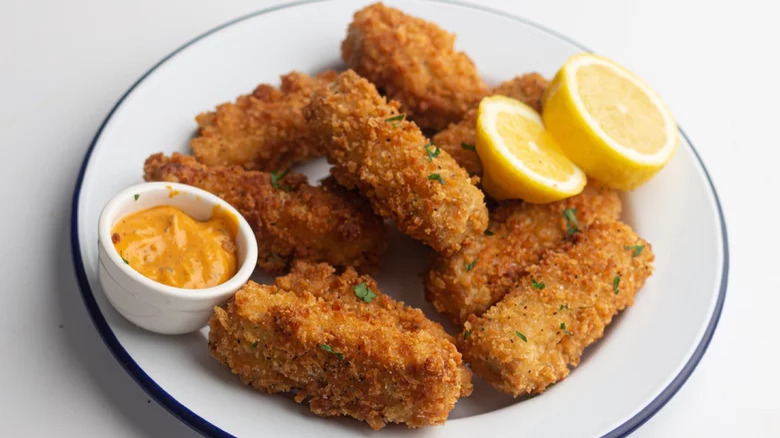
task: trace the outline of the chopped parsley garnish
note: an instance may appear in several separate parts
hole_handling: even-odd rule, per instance
[[[565,310],[563,309],[567,310],[569,309],[568,304],[561,304],[559,310]]]
[[[368,303],[372,302],[377,295],[369,288],[366,282],[362,282],[354,287],[354,292],[356,296],[364,301],[364,302]]]
[[[129,265],[129,261],[126,259],[121,255],[120,256],[121,260],[122,259],[124,263]]]
[[[391,123],[393,127],[396,127],[398,123],[399,123],[405,119],[405,114],[401,114],[391,117],[385,119],[385,122],[387,122]]]
[[[472,262],[465,265],[465,269],[467,273],[468,272],[472,270],[474,268],[478,261],[478,257],[477,256]]]
[[[271,175],[271,183],[273,188],[280,189],[289,190],[289,186],[284,187],[280,187],[278,183],[288,174],[289,170],[289,169],[286,170],[280,173],[275,171]]]
[[[322,344],[321,346],[320,344],[320,348],[325,351],[332,354],[335,354],[339,360],[342,360],[343,356],[341,353],[337,352],[330,346],[326,344]]]
[[[427,179],[432,181],[435,180],[439,182],[440,184],[444,185],[445,183],[444,179],[442,178],[440,174],[436,173],[433,173],[428,175]]]
[[[463,142],[462,141],[461,146],[462,148],[468,150],[474,151],[476,150],[474,145]]]
[[[466,330],[463,335],[463,339],[465,340],[466,339],[471,335],[472,331],[470,330]]]
[[[543,282],[538,282],[532,277],[530,277],[532,285],[535,289],[541,290],[545,288],[545,283]]]
[[[620,276],[615,276],[613,280],[613,288],[615,295],[619,294],[620,290],[619,289],[620,280]]]
[[[254,341],[256,342],[252,343],[251,348],[254,349],[257,347],[258,343],[258,341]]]
[[[438,146],[436,146],[432,143],[427,143],[429,144],[424,145],[428,158],[428,161],[430,161],[434,158],[438,157],[440,153],[440,150]]]
[[[488,229],[487,228],[484,232],[484,235],[487,236],[493,236],[495,234],[492,230]]]
[[[641,253],[644,248],[644,245],[635,245],[631,246],[624,246],[624,249],[629,250],[633,250],[634,254],[633,253],[633,257],[638,257]]]
[[[139,199],[140,195],[141,194],[134,194],[134,200],[137,201]]]
[[[525,335],[522,333],[518,331],[515,331],[515,334],[522,340],[527,343],[527,339]]]
[[[565,334],[570,336],[573,334],[567,330],[566,325],[566,324],[562,322],[559,327]]]
[[[576,209],[572,208],[569,208],[564,210],[563,214],[566,221],[567,230],[568,236],[573,234],[581,231],[576,216]]]

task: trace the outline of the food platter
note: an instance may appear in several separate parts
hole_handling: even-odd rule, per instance
[[[259,394],[244,386],[210,356],[206,346],[207,329],[186,336],[159,336],[135,327],[113,310],[98,284],[97,222],[102,208],[115,193],[141,181],[143,160],[154,152],[187,152],[187,141],[195,132],[194,115],[249,91],[260,82],[276,83],[279,75],[295,69],[311,73],[327,68],[342,68],[337,51],[353,12],[369,2],[361,1],[293,3],[254,13],[216,28],[181,47],[152,68],[125,93],[103,123],[85,157],[74,194],[72,228],[74,263],[86,306],[100,334],[116,358],[146,391],[176,416],[200,432],[213,436],[293,435],[348,436],[373,433],[365,425],[347,418],[323,419],[312,415],[290,397]],[[717,196],[704,166],[682,130],[681,145],[673,160],[648,184],[624,196],[623,220],[654,245],[656,271],[637,297],[635,305],[616,318],[601,341],[590,347],[572,375],[540,396],[528,400],[511,399],[476,378],[474,396],[460,400],[444,426],[415,431],[399,426],[387,427],[376,435],[410,435],[471,436],[476,433],[517,435],[518,429],[532,436],[622,436],[635,429],[661,408],[686,380],[702,356],[716,326],[725,295],[728,266],[726,229]],[[566,58],[587,48],[523,19],[459,2],[387,2],[415,15],[432,20],[458,35],[457,47],[470,55],[487,81],[493,84],[525,72],[538,71],[549,78]],[[420,275],[430,250],[399,233],[388,238],[390,245],[377,280],[384,293],[418,308],[437,321],[431,305],[424,300]],[[325,176],[329,166],[321,159],[298,167],[314,182]],[[258,275],[257,280],[265,283],[272,279]]]

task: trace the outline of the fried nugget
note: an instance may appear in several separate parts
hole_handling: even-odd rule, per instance
[[[276,174],[276,181],[269,173],[245,170],[238,166],[203,166],[192,157],[174,153],[170,158],[157,154],[150,156],[144,165],[145,179],[149,181],[170,181],[193,185],[219,196],[238,210],[253,228],[258,242],[258,266],[270,274],[285,273],[293,259],[324,261],[336,266],[352,266],[362,271],[371,271],[377,267],[386,245],[383,221],[372,213],[369,204],[360,196],[340,188],[310,186],[304,175],[294,173]]]
[[[563,212],[572,208],[579,227],[586,227],[596,221],[609,222],[617,220],[621,211],[621,203],[617,192],[592,179],[581,194],[561,201],[547,204],[531,204],[520,201],[507,201],[502,203],[492,212],[488,232],[464,243],[460,251],[451,255],[434,254],[424,277],[426,296],[438,311],[448,316],[457,324],[461,324],[472,314],[480,315],[515,287],[517,281],[527,274],[527,269],[538,262],[544,251],[564,246],[568,233],[567,222]]]
[[[471,393],[471,373],[463,364],[461,355],[440,326],[426,319],[422,312],[395,301],[383,294],[369,276],[359,276],[351,267],[338,277],[329,265],[301,263],[296,265],[288,276],[278,278],[274,285],[260,285],[250,282],[237,292],[231,301],[215,310],[210,322],[209,347],[212,355],[239,376],[242,382],[262,392],[275,393],[298,390],[294,400],[301,402],[307,400],[313,413],[323,416],[347,415],[367,423],[376,430],[390,423],[406,423],[410,428],[444,423],[458,398]]]
[[[432,139],[433,143],[450,154],[470,175],[481,174],[482,168],[480,160],[474,147],[476,140],[477,107],[472,107],[459,122],[452,123],[445,129],[436,134]],[[534,108],[537,112],[541,112],[541,102],[543,94],[549,82],[537,73],[529,73],[502,83],[491,91],[490,95],[502,95],[516,99]]]
[[[316,130],[321,137],[329,160],[334,166],[330,172],[342,186],[356,188],[369,199],[375,212],[383,217],[393,219],[401,231],[425,243],[437,251],[450,252],[458,249],[462,241],[468,236],[482,233],[487,225],[487,212],[483,194],[460,166],[445,152],[431,145],[414,123],[404,120],[397,112],[397,105],[386,101],[369,82],[349,69],[340,75],[330,86],[315,92],[310,105],[305,111],[312,130]]]
[[[566,377],[570,368],[578,365],[584,349],[603,335],[605,328],[619,311],[632,304],[635,296],[653,270],[651,264],[654,258],[650,245],[634,233],[629,226],[619,222],[603,223],[596,222],[581,233],[576,233],[572,243],[560,251],[547,252],[539,264],[528,269],[529,273],[514,290],[480,317],[472,315],[465,324],[461,342],[461,350],[475,373],[483,377],[494,387],[513,396],[541,393],[550,385]]]
[[[198,161],[209,166],[222,165],[239,165],[249,169],[269,171],[282,171],[302,161],[322,155],[321,149],[312,140],[303,117],[302,110],[308,103],[313,90],[332,81],[338,73],[329,70],[313,77],[294,71],[281,77],[281,87],[277,89],[268,84],[260,84],[252,94],[238,97],[235,103],[225,103],[217,107],[216,111],[203,113],[195,117],[200,128],[198,137],[191,140],[190,145]]]
[[[449,123],[459,121],[468,109],[477,103],[487,92],[487,87],[477,73],[476,67],[466,54],[454,50],[455,35],[449,33],[434,24],[377,3],[357,11],[341,46],[342,58],[348,66],[372,82],[390,98],[399,101],[403,112],[424,129],[442,130]]]

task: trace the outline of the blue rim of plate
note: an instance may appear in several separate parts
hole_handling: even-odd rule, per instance
[[[74,266],[82,296],[92,321],[104,342],[120,364],[143,389],[169,412],[201,434],[211,437],[234,437],[226,432],[193,412],[158,385],[133,359],[117,339],[101,312],[89,284],[81,255],[78,232],[78,205],[85,172],[93,150],[107,123],[128,95],[148,76],[169,59],[194,43],[222,29],[249,18],[307,4],[333,0],[303,0],[267,8],[233,19],[202,34],[187,42],[166,56],[147,71],[122,95],[101,124],[87,151],[79,172],[72,201],[71,224],[71,243]],[[725,219],[720,201],[711,178],[700,156],[684,131],[678,126],[679,131],[689,145],[704,173],[716,203],[722,235],[724,260],[718,298],[709,323],[697,347],[686,364],[668,386],[645,407],[632,417],[602,437],[607,438],[626,437],[657,413],[677,392],[689,378],[703,356],[712,338],[721,314],[726,294],[729,268],[729,250]],[[484,6],[449,0],[428,0],[487,12],[524,23],[565,41],[587,52],[593,52],[583,45],[559,33],[524,18]]]

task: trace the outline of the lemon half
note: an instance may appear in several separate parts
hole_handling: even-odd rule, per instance
[[[483,188],[489,195],[498,200],[519,198],[531,203],[541,203],[557,201],[580,193],[586,184],[586,175],[564,155],[554,139],[545,129],[538,113],[520,101],[502,96],[492,96],[483,99],[479,105],[477,123],[476,149],[482,163],[484,172],[482,180]]]
[[[591,54],[579,54],[568,59],[553,79],[543,98],[543,118],[545,127],[556,140],[566,155],[589,175],[614,188],[625,190],[634,189],[652,177],[670,160],[679,143],[676,124],[670,112],[655,92],[633,73],[605,58]]]

